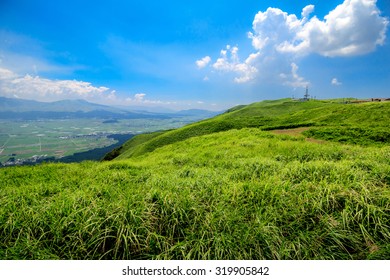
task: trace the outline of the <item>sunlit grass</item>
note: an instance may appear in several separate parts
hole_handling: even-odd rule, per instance
[[[277,135],[252,128],[223,132],[192,138],[159,148],[153,152],[129,159],[101,163],[87,162],[80,164],[47,164],[31,167],[0,168],[0,259],[368,259],[390,259],[390,164],[390,147],[365,147],[327,143],[321,145],[285,135]]]
[[[245,106],[239,106],[216,117],[188,125],[179,129],[145,135],[136,136],[121,148],[119,153],[114,154],[119,159],[124,159],[145,154],[161,147],[191,138],[229,130],[255,127],[264,130],[286,129],[308,127],[309,129],[304,132],[305,136],[329,141],[369,146],[374,145],[382,146],[390,144],[389,124],[390,120],[390,102],[372,102],[361,104],[342,104],[338,102],[329,100],[314,100],[306,102],[294,101],[290,99],[282,99],[280,100],[266,101],[255,103]]]

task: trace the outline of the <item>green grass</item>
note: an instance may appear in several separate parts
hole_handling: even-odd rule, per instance
[[[390,259],[390,146],[385,142],[360,145],[328,141],[321,144],[309,142],[302,136],[275,135],[263,127],[271,128],[270,122],[252,127],[239,127],[249,115],[247,106],[209,120],[190,125],[181,129],[142,135],[131,140],[122,147],[123,153],[113,161],[99,162],[84,162],[80,164],[48,164],[0,169],[0,259]],[[317,129],[330,127],[332,119],[337,119],[337,112],[325,115],[343,103],[317,102],[287,106],[285,101],[269,101],[252,105],[257,110],[253,118],[270,118],[279,112],[275,126],[287,125],[288,115],[303,121],[314,121]],[[341,124],[333,123],[333,128],[359,127],[360,117],[345,112]],[[372,126],[375,131],[386,128],[385,119]],[[236,123],[230,113],[243,117]],[[257,107],[267,107],[264,113]],[[290,112],[282,114],[281,107]],[[129,158],[122,157],[131,150]],[[370,111],[368,104],[363,110]]]
[[[0,170],[3,185],[0,196],[1,210],[1,224],[0,258],[5,259],[234,259],[348,259],[389,258],[390,224],[389,147],[367,148],[334,144],[320,145],[285,136],[276,136],[253,128],[225,132],[194,138],[161,148],[152,153],[129,160],[102,163],[64,164],[48,164],[32,167],[5,168]]]
[[[117,155],[119,160],[144,154],[153,151],[157,148],[193,137],[200,136],[227,130],[254,127],[260,128],[264,130],[283,129],[301,127],[311,127],[312,129],[306,132],[307,136],[325,140],[347,143],[368,145],[373,144],[381,145],[390,143],[388,138],[390,118],[390,102],[376,102],[360,104],[343,104],[332,100],[301,102],[288,99],[282,99],[255,103],[245,106],[238,106],[214,118],[191,124],[181,128],[151,135],[147,137],[143,136],[135,137],[128,147],[124,146]],[[370,128],[363,134],[355,133],[348,131],[357,128],[363,129]],[[351,136],[345,137],[339,137],[339,133]],[[379,136],[382,132],[386,133],[384,138]],[[339,128],[333,132],[334,127]]]
[[[390,143],[390,130],[386,128],[382,127],[370,127],[358,126],[360,127],[352,126],[354,127],[326,126],[328,127],[313,128],[303,133],[306,135],[306,136],[325,140],[356,144],[369,146],[376,145],[381,145],[385,144]]]

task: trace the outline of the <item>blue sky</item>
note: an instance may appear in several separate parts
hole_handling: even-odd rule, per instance
[[[360,0],[298,1],[284,0],[168,1],[137,0],[129,1],[91,1],[1,0],[0,5],[0,96],[14,97],[47,101],[80,98],[93,102],[112,105],[165,107],[174,109],[199,108],[218,110],[239,104],[245,104],[266,99],[303,96],[305,86],[309,86],[310,93],[318,98],[356,97],[360,98],[389,97],[390,65],[389,24],[390,6],[387,0]]]

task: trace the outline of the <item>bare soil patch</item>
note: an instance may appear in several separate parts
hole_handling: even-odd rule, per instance
[[[296,137],[303,136],[305,136],[301,133],[310,129],[310,127],[300,127],[298,128],[288,129],[272,130],[271,132],[275,134],[282,135],[287,135]],[[319,144],[323,144],[327,141],[311,138],[305,138],[306,141]]]
[[[302,134],[303,132],[308,130],[310,128],[308,127],[298,127],[300,128],[286,129],[276,130],[272,130],[272,132],[276,134],[280,134],[294,136],[303,136]]]

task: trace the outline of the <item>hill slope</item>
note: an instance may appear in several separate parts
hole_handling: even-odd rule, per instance
[[[390,121],[390,102],[376,102],[360,104],[342,104],[335,101],[317,101],[301,102],[288,99],[265,101],[235,108],[213,118],[191,124],[179,129],[162,133],[160,132],[146,136],[144,135],[135,137],[114,153],[119,159],[123,159],[143,154],[154,150],[159,147],[194,137],[232,129],[238,129],[252,127],[256,127],[266,130],[301,127],[312,127],[305,134],[311,137],[328,140],[359,144],[382,144],[390,143],[390,133],[388,128]],[[107,158],[111,159],[114,157],[111,153]]]
[[[343,108],[358,108],[375,118],[377,104],[369,104],[359,107],[321,102],[287,105],[286,100],[253,104],[181,129],[139,136],[137,141],[126,143],[127,152],[133,149],[132,157],[108,162],[86,162],[79,164],[47,164],[30,167],[26,166],[1,169],[0,208],[0,259],[390,259],[390,148],[388,144],[347,145],[334,142],[314,143],[305,141],[305,137],[278,135],[259,129],[313,123],[317,128],[344,127],[331,119],[337,119],[345,126],[365,127],[368,123],[348,110],[342,113],[346,118],[341,118],[338,112]],[[389,129],[379,119],[374,129]],[[388,116],[388,104],[381,111],[382,118]],[[302,122],[288,122],[288,116],[293,117]],[[289,113],[284,113],[273,106],[286,109]],[[145,144],[158,139],[152,147]],[[264,117],[272,121],[260,122]],[[143,146],[145,151],[136,150]]]

